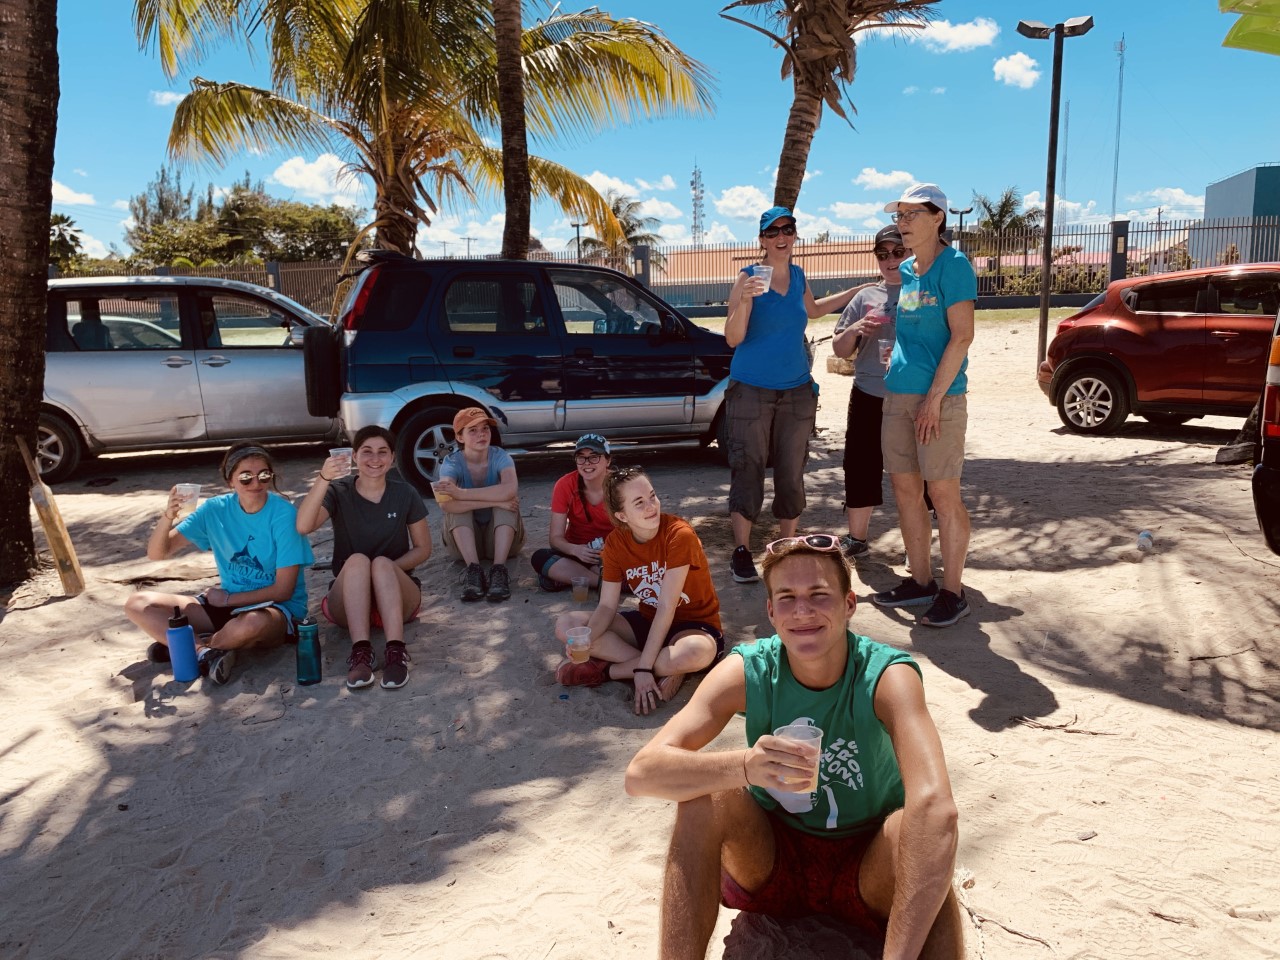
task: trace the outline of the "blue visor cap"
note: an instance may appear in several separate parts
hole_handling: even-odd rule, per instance
[[[760,232],[762,232],[779,219],[784,218],[795,219],[790,209],[780,206],[776,206],[769,209],[763,213],[760,219]]]

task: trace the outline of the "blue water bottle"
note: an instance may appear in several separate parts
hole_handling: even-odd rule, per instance
[[[175,605],[173,615],[168,622],[167,641],[174,677],[176,681],[187,682],[195,680],[199,674],[195,646],[195,634],[187,619]]]
[[[297,621],[296,677],[299,685],[309,685],[317,683],[322,679],[321,656],[318,625],[313,618],[308,617]]]

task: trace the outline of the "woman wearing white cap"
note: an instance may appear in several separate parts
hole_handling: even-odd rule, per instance
[[[882,607],[929,606],[919,623],[944,628],[970,613],[961,580],[970,536],[970,522],[960,491],[967,423],[967,350],[973,338],[976,277],[967,259],[945,242],[947,198],[935,184],[912,184],[899,200],[887,204],[884,211],[893,213],[904,243],[914,253],[899,268],[902,281],[896,318],[896,338],[885,383],[888,393],[883,406],[882,443],[885,469],[890,473],[911,574],[893,589],[873,595],[872,601]],[[924,497],[926,481],[938,518],[944,582],[940,590],[933,578],[930,549],[932,530]]]

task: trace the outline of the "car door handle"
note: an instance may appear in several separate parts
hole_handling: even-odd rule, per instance
[[[182,366],[191,365],[193,361],[189,359],[179,356],[169,356],[162,361],[162,364],[171,368],[178,368]]]
[[[453,349],[453,356],[461,358],[469,358],[474,357],[475,351],[473,347],[465,346],[455,346]]]
[[[220,355],[215,355],[201,360],[201,365],[213,367],[220,367],[230,363],[229,359]]]
[[[1236,338],[1240,335],[1238,331],[1220,330],[1213,330],[1210,335],[1223,339],[1231,339]]]
[[[574,357],[581,358],[585,358],[589,359],[594,357],[593,349],[589,347],[576,347],[573,352]]]

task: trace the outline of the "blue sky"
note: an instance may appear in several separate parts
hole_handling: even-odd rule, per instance
[[[1235,17],[1219,14],[1214,0],[1063,1],[943,0],[934,7],[939,22],[919,36],[867,39],[859,43],[853,127],[828,112],[817,132],[797,213],[803,233],[865,234],[888,219],[879,209],[913,179],[939,183],[955,206],[968,206],[972,191],[994,195],[1012,184],[1037,203],[1044,192],[1052,42],[1024,39],[1015,30],[1019,18],[1051,23],[1092,13],[1097,24],[1090,34],[1065,41],[1063,80],[1065,154],[1058,165],[1058,222],[1109,219],[1115,145],[1118,58],[1114,46],[1123,33],[1127,46],[1116,214],[1134,219],[1199,217],[1206,185],[1259,163],[1280,161],[1280,125],[1275,123],[1272,92],[1280,87],[1280,58],[1220,46]],[[790,83],[780,80],[780,55],[762,35],[719,17],[722,2],[691,3],[686,0],[599,0],[603,10],[652,22],[713,72],[717,89],[715,114],[708,119],[656,119],[563,144],[531,143],[531,151],[566,164],[604,189],[613,186],[642,201],[671,243],[689,242],[692,210],[689,182],[696,162],[705,189],[704,224],[708,240],[751,239],[760,210],[769,205],[790,99]],[[175,96],[188,89],[185,77],[168,83],[153,52],[140,51],[132,31],[131,2],[64,0],[59,5],[61,80],[55,171],[55,210],[71,215],[84,231],[87,251],[101,256],[112,243],[122,250],[127,198],[142,191],[164,161]],[[244,155],[224,169],[195,165],[182,170],[186,183],[228,185],[248,171],[280,198],[369,205],[365,186],[338,177],[342,155]],[[501,200],[483,198],[442,208],[434,224],[419,233],[425,255],[495,252],[501,246]],[[210,79],[263,83],[265,64],[229,47],[191,71]],[[558,208],[536,205],[532,231],[554,250],[571,241],[575,232]]]

